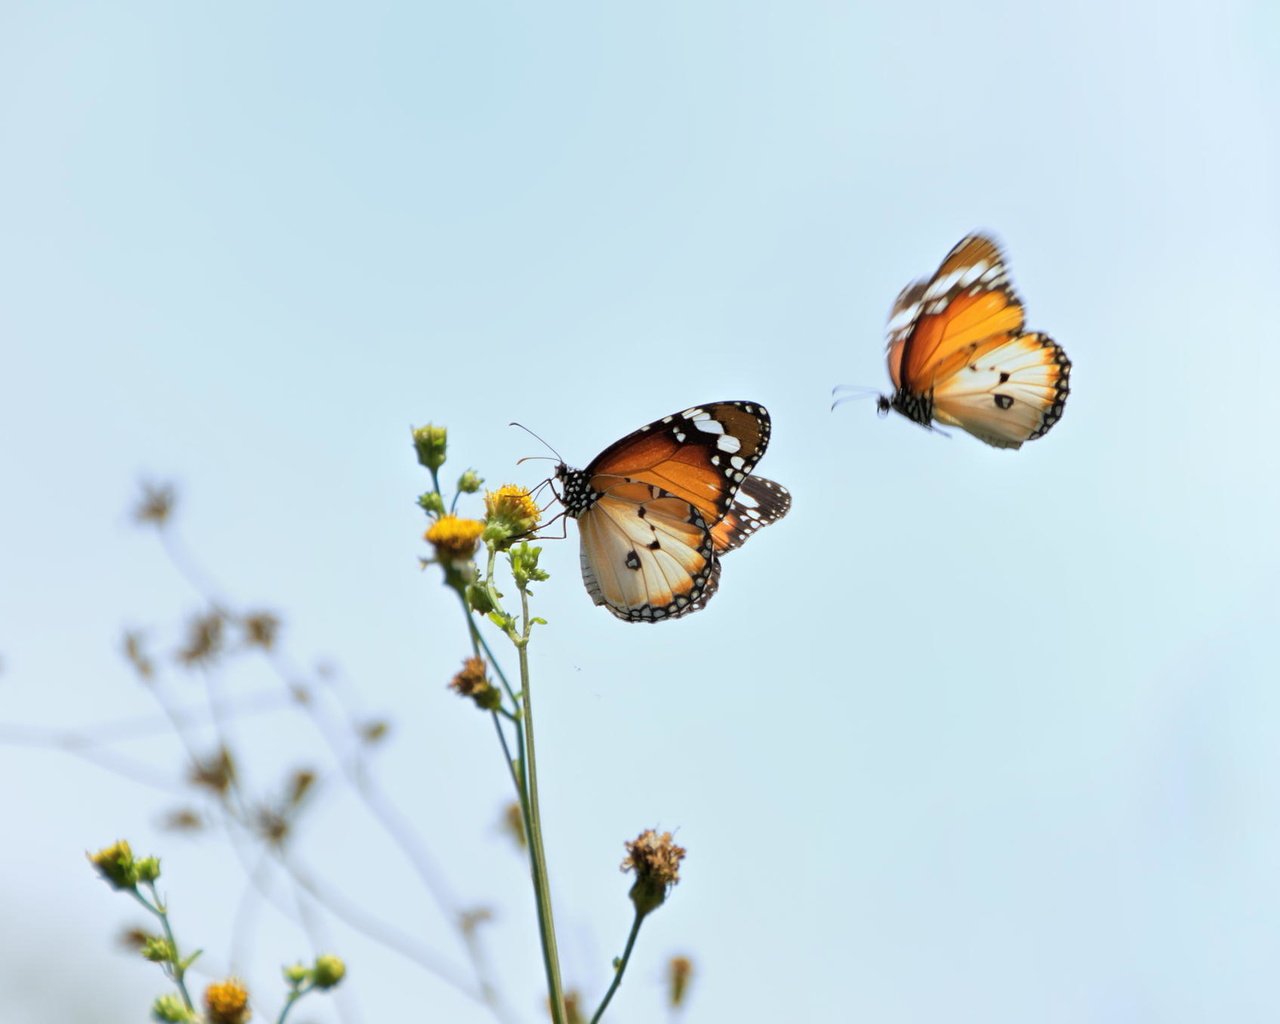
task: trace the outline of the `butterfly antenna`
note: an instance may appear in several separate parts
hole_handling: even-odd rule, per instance
[[[833,399],[831,411],[843,404],[853,401],[874,397],[879,398],[881,397],[877,389],[872,387],[853,385],[840,385],[832,389]]]
[[[551,451],[559,463],[563,464],[564,460],[556,450],[542,438],[534,432],[522,424],[513,421],[507,425],[520,428],[544,445],[547,449]],[[548,458],[544,457],[529,456],[518,460],[517,464],[533,459]]]

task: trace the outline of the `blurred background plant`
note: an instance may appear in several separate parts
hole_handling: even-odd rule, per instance
[[[74,730],[47,730],[7,723],[0,727],[0,741],[49,748],[86,761],[119,777],[125,802],[142,786],[163,793],[158,822],[175,837],[214,843],[241,870],[240,882],[223,880],[231,939],[221,956],[179,957],[157,890],[158,860],[136,858],[123,840],[90,858],[113,887],[129,892],[165,926],[160,940],[136,923],[124,927],[121,945],[167,967],[179,990],[156,1003],[156,1019],[182,1021],[200,1012],[183,979],[187,969],[215,976],[249,974],[267,951],[256,948],[255,932],[264,911],[291,923],[318,956],[343,934],[361,935],[427,977],[420,987],[445,986],[475,1005],[476,1017],[515,1023],[538,1015],[514,1008],[484,939],[497,911],[485,902],[465,903],[455,894],[443,864],[454,857],[453,875],[466,875],[466,841],[438,820],[422,821],[420,809],[393,800],[379,781],[376,754],[393,734],[394,715],[363,714],[331,665],[305,671],[287,649],[283,617],[273,610],[235,607],[177,533],[177,489],[168,483],[145,483],[132,512],[133,522],[155,534],[172,568],[200,595],[200,605],[175,624],[125,630],[118,649],[157,713]],[[560,982],[533,772],[527,645],[538,619],[529,613],[529,585],[548,578],[537,566],[540,549],[524,541],[537,525],[541,511],[525,489],[510,484],[485,494],[483,520],[457,515],[458,501],[481,490],[482,478],[467,469],[449,499],[440,490],[438,471],[445,461],[447,433],[429,426],[413,432],[419,463],[431,472],[432,488],[418,499],[430,521],[423,567],[436,565],[463,607],[464,621],[439,632],[470,654],[447,687],[491,714],[516,797],[495,814],[495,829],[531,867],[535,901],[505,911],[524,915],[536,903],[550,993],[548,1008],[556,1024],[602,1019],[603,1003],[587,1018],[581,988],[565,993]],[[379,906],[358,896],[350,879],[329,864],[331,850],[307,841],[310,821],[349,804],[339,793],[358,802],[363,820],[347,830],[363,874],[383,871],[377,858],[392,855],[407,864],[435,910],[435,921],[414,920],[401,905]],[[629,855],[623,866],[646,880],[648,911],[663,902],[683,853],[667,833],[661,854]],[[287,754],[271,742],[276,733],[249,728],[283,715],[303,719],[311,741]],[[176,742],[177,764],[137,758],[128,751],[134,741],[166,735]],[[602,963],[593,990],[609,1000],[620,981],[638,929],[634,928],[621,959]],[[514,689],[482,633],[509,640],[519,663]],[[495,572],[500,556],[509,561],[521,611],[508,614]],[[331,1011],[342,1022],[360,1019],[359,983],[347,985]],[[315,985],[312,974],[294,972],[280,1015]],[[667,1000],[673,1014],[683,1005],[683,984]],[[236,980],[213,990],[232,1004]],[[423,790],[451,784],[443,777],[422,783]],[[247,686],[242,678],[251,664],[261,669]],[[666,856],[667,864],[651,869],[655,856]],[[477,548],[485,555],[483,571],[475,561]],[[381,851],[367,841],[381,832]]]

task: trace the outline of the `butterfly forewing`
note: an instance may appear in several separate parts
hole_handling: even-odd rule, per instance
[[[714,590],[719,567],[706,523],[697,507],[644,482],[625,480],[612,486],[592,507],[591,515],[579,517],[583,580],[595,603],[604,605],[618,617],[635,621],[653,621],[678,617],[697,609]]]
[[[903,348],[913,329],[922,309],[924,294],[930,282],[925,278],[911,283],[900,292],[891,310],[887,326],[887,362],[892,382],[895,388],[901,387],[900,368]]]
[[[963,240],[945,259],[923,293],[920,309],[903,348],[898,385],[917,392],[926,392],[943,373],[938,363],[956,350],[1001,333],[1017,334],[1024,324],[1023,306],[1011,287],[1001,253],[992,239],[976,234]]]
[[[763,407],[750,402],[720,402],[691,408],[651,423],[607,448],[584,470],[596,492],[607,492],[616,478],[640,479],[697,506],[709,524],[717,522],[727,513],[736,490],[749,475],[767,447],[771,427],[769,415]]]

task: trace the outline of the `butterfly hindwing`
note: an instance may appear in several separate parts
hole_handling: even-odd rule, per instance
[[[634,621],[651,621],[678,617],[699,608],[714,591],[720,568],[706,523],[697,507],[648,484],[628,479],[614,486],[596,502],[588,516],[579,517],[583,580],[594,601],[607,607],[615,616]]]
[[[789,511],[791,504],[791,494],[782,486],[771,480],[756,476],[748,476],[740,487],[727,514],[711,530],[715,549],[720,555],[737,548],[759,529],[780,519]]]
[[[963,367],[934,387],[934,414],[939,422],[959,426],[994,447],[1017,448],[1024,442],[1042,436],[1060,418],[1068,390],[1070,363],[1063,349],[1044,334],[1030,333],[999,337],[970,353]]]

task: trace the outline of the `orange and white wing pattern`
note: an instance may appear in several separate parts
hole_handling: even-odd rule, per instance
[[[960,427],[993,447],[1015,448],[1046,433],[1061,416],[1068,391],[1070,362],[1062,348],[1044,334],[1026,333],[998,337],[978,346],[968,357],[962,370],[936,383],[933,392],[933,413],[936,421]]]
[[[650,423],[606,448],[584,471],[595,491],[605,493],[615,478],[641,479],[691,503],[701,511],[708,524],[715,524],[727,513],[738,488],[751,473],[767,447],[771,430],[770,416],[763,406],[748,402],[720,402],[694,407]]]
[[[881,411],[892,408],[927,428],[934,420],[959,427],[995,447],[1014,448],[1047,432],[1061,416],[1069,389],[1070,362],[1062,348],[1042,333],[1023,333],[1024,309],[1012,287],[1000,248],[991,238],[977,234],[960,241],[928,282],[916,282],[901,293],[891,316],[887,357],[895,394],[881,398]]]
[[[594,601],[628,621],[655,621],[678,617],[703,606],[719,584],[719,553],[734,549],[759,528],[783,516],[791,504],[785,487],[749,475],[767,448],[771,427],[767,410],[752,402],[719,402],[691,408],[649,424],[609,446],[582,471],[559,465],[555,474],[564,486],[562,501],[568,514],[579,522],[583,579]]]
[[[650,484],[626,479],[612,486],[579,520],[581,539],[581,563],[584,583],[594,602],[608,608],[615,616],[631,621],[654,621],[679,617],[700,608],[716,589],[720,568],[705,520],[695,506]]]
[[[791,508],[791,496],[787,489],[771,480],[756,476],[749,476],[742,483],[728,512],[711,530],[715,549],[720,555],[739,547],[759,529],[783,517]]]

